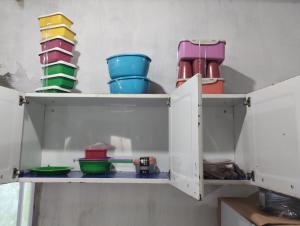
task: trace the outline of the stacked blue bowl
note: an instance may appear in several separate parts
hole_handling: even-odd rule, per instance
[[[107,61],[109,72],[111,79],[108,83],[110,87],[110,92],[116,94],[139,94],[148,92],[149,85],[149,81],[147,78],[149,67],[151,60],[149,57],[143,54],[130,54],[126,53],[124,54],[114,55],[106,59]]]

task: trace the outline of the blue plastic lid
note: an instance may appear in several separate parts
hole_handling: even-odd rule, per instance
[[[147,81],[151,81],[145,77],[139,76],[129,76],[125,77],[122,77],[111,80],[106,84],[109,84],[116,81],[120,80],[124,80],[137,79],[142,79]]]
[[[146,55],[138,53],[125,53],[121,54],[113,55],[109,57],[106,59],[107,61],[111,59],[116,57],[129,56],[138,56],[146,58],[151,62],[151,58]]]

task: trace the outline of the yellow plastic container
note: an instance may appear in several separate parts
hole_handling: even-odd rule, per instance
[[[38,17],[40,28],[43,28],[47,26],[51,26],[55,25],[64,24],[70,28],[71,28],[72,24],[74,23],[62,13],[60,12],[56,12],[51,14],[45,15]]]
[[[74,41],[76,33],[71,30],[70,28],[63,24],[58,25],[45,27],[40,29],[41,35],[42,40],[48,39],[53,37],[56,36],[62,36],[66,38],[71,41]]]

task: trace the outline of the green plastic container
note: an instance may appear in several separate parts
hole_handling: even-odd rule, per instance
[[[63,175],[69,173],[72,168],[63,166],[59,166],[55,167],[51,166],[46,166],[48,167],[38,167],[30,169],[30,171],[39,175],[49,176],[54,175]]]
[[[58,86],[46,86],[48,87],[44,87],[36,89],[35,92],[48,93],[70,93],[71,91],[67,89],[62,88]]]
[[[63,74],[54,74],[56,75],[52,75],[46,76],[41,78],[43,87],[52,86],[58,86],[67,89],[73,89],[75,86],[75,82],[76,84],[77,79],[71,76],[70,76]]]
[[[75,76],[75,71],[77,67],[75,65],[62,61],[56,61],[58,62],[47,64],[46,64],[42,66],[44,73],[45,76],[53,75],[61,73],[64,74],[71,76]]]
[[[79,159],[80,169],[82,173],[87,174],[101,174],[109,172],[111,167],[111,162],[110,162],[107,160],[95,160]]]

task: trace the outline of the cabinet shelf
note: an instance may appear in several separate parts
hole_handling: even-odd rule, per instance
[[[23,175],[19,179],[20,182],[48,183],[126,183],[149,184],[169,184],[169,176],[168,172],[161,172],[157,174],[149,175],[137,175],[136,172],[118,172],[101,175],[85,175],[78,171],[72,171],[66,175],[48,176],[38,176],[35,174],[28,172]]]
[[[246,97],[246,94],[202,94],[203,104],[216,105],[227,105],[232,106],[240,104],[244,104],[243,103]]]
[[[144,103],[149,104],[153,103],[158,104],[164,104],[165,106],[167,100],[169,99],[170,95],[166,94],[90,94],[72,93],[68,94],[62,93],[26,93],[25,96],[29,101],[33,101],[42,104],[69,105],[78,105],[78,104],[82,105],[95,104],[95,103],[100,104],[115,104],[119,103],[126,104],[136,104],[138,105]]]
[[[72,93],[68,94],[62,93],[26,93],[25,95],[29,100],[42,104],[68,105],[77,104],[91,104],[95,103],[108,104],[120,103],[137,104],[145,103],[149,104],[153,103],[160,104],[166,104],[166,101],[170,98],[170,94],[90,94]],[[241,104],[245,100],[246,96],[245,94],[202,94],[203,103],[206,104],[221,105],[219,104],[228,105],[232,105]]]
[[[207,185],[251,185],[251,181],[249,180],[222,180],[208,179],[204,179],[204,184]]]

